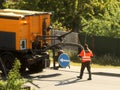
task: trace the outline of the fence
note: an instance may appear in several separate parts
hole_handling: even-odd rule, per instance
[[[79,35],[79,37],[81,44],[84,44],[85,37],[86,37],[86,41],[95,54],[98,55],[111,54],[115,54],[113,55],[119,56],[120,52],[120,39],[118,38],[113,38],[105,37],[95,36],[91,36]]]

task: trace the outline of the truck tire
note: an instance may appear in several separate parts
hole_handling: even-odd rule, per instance
[[[50,67],[50,59],[46,59],[46,62],[44,59],[44,65],[43,63],[44,68]]]
[[[3,76],[7,77],[7,73],[6,68],[0,56],[0,67],[3,73]]]
[[[11,70],[15,60],[15,57],[13,53],[9,52],[2,52],[0,55],[2,61],[5,67],[7,73]]]
[[[30,72],[31,73],[35,73],[44,71],[43,70],[43,66],[42,62],[39,62],[35,63],[31,65],[28,66],[28,68]]]
[[[21,74],[24,74],[26,70],[27,64],[25,59],[21,58],[20,61],[21,64],[20,71]]]

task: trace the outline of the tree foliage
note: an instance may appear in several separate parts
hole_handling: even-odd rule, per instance
[[[92,1],[91,6],[97,6],[96,9],[93,9],[93,13],[90,13],[88,14],[89,18],[86,18],[82,16],[82,20],[83,22],[81,23],[86,24],[88,25],[83,29],[83,32],[89,33],[89,34],[102,36],[115,37],[120,37],[120,7],[118,2],[114,0],[105,1],[101,0],[101,2],[93,2]],[[99,10],[99,12],[97,11],[95,10]]]
[[[3,5],[2,5],[4,1],[5,0],[0,0],[0,8],[3,8]]]

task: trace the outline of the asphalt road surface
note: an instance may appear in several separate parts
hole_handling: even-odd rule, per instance
[[[92,80],[87,80],[88,76],[88,74],[86,68],[83,76],[83,79],[80,80],[75,77],[79,75],[80,67],[71,66],[69,70],[69,68],[59,68],[59,70],[54,70],[49,68],[45,69],[44,70],[43,72],[34,74],[31,74],[24,76],[28,79],[33,81],[31,82],[29,82],[24,85],[29,86],[31,86],[29,87],[33,90],[120,90],[120,69],[116,68],[92,68]]]

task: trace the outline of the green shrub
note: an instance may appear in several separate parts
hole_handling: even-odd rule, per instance
[[[0,80],[0,90],[27,90],[25,89],[21,89],[21,87],[27,80],[24,79],[19,72],[20,64],[19,60],[16,59],[14,64],[13,69],[12,68],[8,74],[7,80],[3,81],[5,80]]]
[[[106,55],[98,56],[94,56],[93,60],[92,61],[94,64],[107,65],[120,66],[120,58],[114,55],[108,54],[104,54]]]

